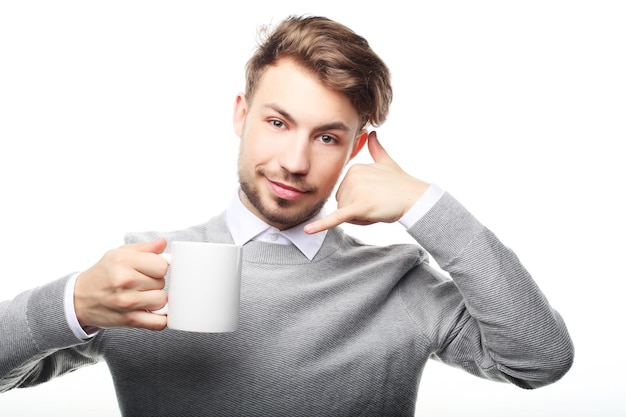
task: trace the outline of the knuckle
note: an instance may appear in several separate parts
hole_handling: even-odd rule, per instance
[[[113,287],[117,289],[131,289],[134,285],[134,278],[133,280],[132,275],[124,272],[114,274],[112,279]]]
[[[132,251],[125,247],[113,249],[107,252],[105,256],[112,264],[117,265],[127,265],[131,263],[132,255]]]
[[[117,309],[124,311],[133,310],[136,306],[136,300],[132,295],[125,292],[121,292],[116,294],[114,298],[114,304]]]
[[[139,327],[141,326],[141,322],[139,318],[138,319],[138,315],[133,312],[128,312],[130,313],[123,314],[121,320],[121,324],[125,327]]]

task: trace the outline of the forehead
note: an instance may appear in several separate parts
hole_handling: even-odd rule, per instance
[[[357,111],[345,95],[329,88],[322,84],[313,73],[289,59],[281,59],[274,65],[266,67],[261,76],[252,100],[252,105],[261,108],[276,106],[286,110],[297,122],[305,123],[309,122],[314,124],[343,123],[356,133],[359,125],[359,119]]]

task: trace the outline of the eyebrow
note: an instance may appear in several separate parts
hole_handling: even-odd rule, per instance
[[[349,132],[350,129],[345,123],[337,121],[320,125],[314,128],[315,131],[320,131],[337,130],[347,132]],[[288,112],[278,105],[274,103],[269,103],[264,106],[278,113],[289,122],[296,124],[294,117]]]

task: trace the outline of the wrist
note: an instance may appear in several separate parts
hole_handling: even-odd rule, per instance
[[[64,309],[66,320],[73,334],[80,340],[86,340],[94,336],[100,329],[93,326],[82,326],[78,318],[75,307],[74,296],[76,283],[80,273],[75,273],[70,277],[66,283],[64,294]]]
[[[408,210],[403,215],[398,221],[406,228],[409,228],[423,217],[439,200],[444,195],[445,191],[434,183],[429,184],[422,182],[425,186],[425,188],[421,193],[418,198]]]

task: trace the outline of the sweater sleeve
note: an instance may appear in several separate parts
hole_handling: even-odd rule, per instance
[[[562,318],[553,308],[515,254],[447,192],[434,207],[416,223],[408,231],[450,276],[462,297],[458,307],[451,304],[439,309],[447,314],[439,323],[443,328],[435,342],[435,358],[479,376],[497,380],[506,380],[524,388],[534,388],[546,385],[560,379],[572,366],[574,350],[572,342]],[[442,294],[451,292],[442,289]]]
[[[90,351],[90,344],[78,340],[69,327],[65,317],[63,305],[63,292],[68,276],[17,295],[14,299],[0,303],[0,393],[14,388],[36,385],[87,364],[95,363],[98,359]]]

